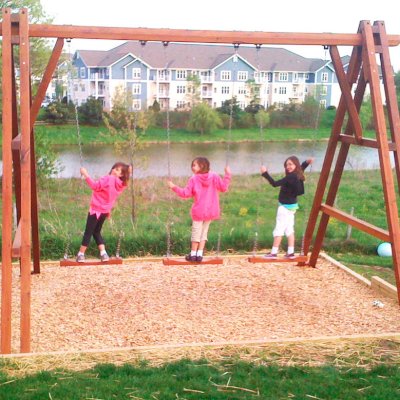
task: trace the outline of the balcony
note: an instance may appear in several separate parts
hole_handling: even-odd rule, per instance
[[[202,91],[201,94],[202,97],[205,98],[212,98],[213,96],[213,95],[212,91]]]
[[[91,73],[90,76],[90,80],[94,80],[97,81],[99,80],[103,80],[107,79],[105,74],[103,73]]]
[[[158,97],[163,98],[169,98],[169,91],[159,91],[158,93]]]
[[[200,79],[201,83],[211,83],[212,81],[212,76],[206,75],[202,76],[200,76]]]
[[[170,76],[169,74],[167,75],[159,75],[158,77],[158,81],[161,82],[169,82],[170,80]]]

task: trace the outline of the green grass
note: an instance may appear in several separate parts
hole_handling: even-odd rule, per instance
[[[260,365],[239,361],[229,360],[225,363],[212,365],[205,359],[196,361],[183,360],[153,368],[143,363],[141,366],[125,365],[118,367],[112,364],[101,364],[90,370],[79,372],[59,370],[39,373],[21,378],[11,378],[4,375],[0,375],[0,398],[10,400],[34,400],[48,399],[57,400],[80,399],[153,399],[159,400],[176,399],[288,399],[366,399],[393,400],[400,397],[400,370],[398,366],[382,365],[369,370],[359,368],[341,369],[329,366],[315,368],[305,367],[281,367],[273,365]]]
[[[233,129],[232,131],[221,129],[209,134],[203,134],[195,133],[183,130],[171,130],[170,135],[171,142],[215,142],[258,141],[262,140],[269,141],[296,140],[320,140],[329,138],[330,133],[330,129],[320,129],[317,133],[312,129],[266,129],[262,132],[257,128],[251,128],[247,129]],[[61,145],[78,143],[77,130],[76,125],[41,125],[36,127],[34,131],[44,133],[50,144],[57,144]],[[80,130],[82,144],[95,143],[103,144],[114,143],[115,139],[109,135],[107,128],[103,126],[97,127],[81,125]],[[150,128],[143,137],[143,142],[167,142],[167,133],[165,129],[159,128]]]

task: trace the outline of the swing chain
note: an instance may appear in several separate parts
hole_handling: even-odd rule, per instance
[[[116,252],[116,258],[120,258],[120,252],[122,239],[124,236],[124,232],[121,230],[120,230],[118,239],[117,243]]]
[[[63,259],[66,260],[69,258],[69,250],[71,242],[71,239],[69,234],[67,237]]]

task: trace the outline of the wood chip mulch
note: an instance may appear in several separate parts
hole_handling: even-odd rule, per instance
[[[177,266],[163,266],[161,262],[137,262],[120,266],[86,266],[72,267],[44,266],[40,275],[32,275],[32,346],[32,352],[65,351],[173,344],[208,343],[348,335],[393,333],[400,332],[400,309],[396,301],[382,297],[327,261],[320,261],[317,268],[300,267],[290,264],[250,264],[246,260],[228,259],[221,265]],[[13,352],[19,353],[19,270],[15,267],[13,278]],[[381,308],[374,306],[374,300],[380,300],[385,305]]]

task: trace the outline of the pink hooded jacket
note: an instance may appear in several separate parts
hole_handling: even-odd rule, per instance
[[[119,195],[124,191],[127,186],[124,186],[123,181],[116,176],[112,175],[106,175],[96,181],[89,177],[86,178],[86,181],[89,187],[93,190],[90,205],[90,214],[96,213],[97,216],[102,213],[110,213]]]
[[[194,202],[191,211],[191,216],[194,221],[206,221],[219,219],[220,215],[219,192],[227,192],[231,179],[231,175],[226,173],[223,179],[217,174],[213,172],[203,173],[204,174],[199,173],[192,176],[189,180],[185,188],[175,187],[172,190],[179,196],[183,198],[189,198],[194,197]]]

